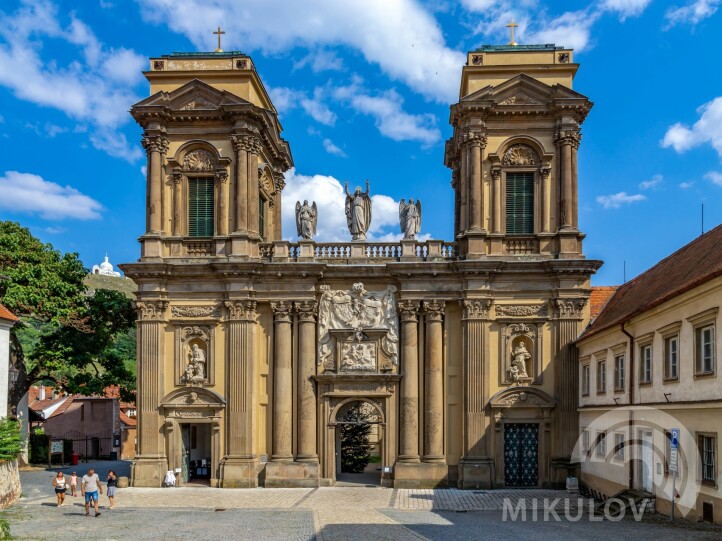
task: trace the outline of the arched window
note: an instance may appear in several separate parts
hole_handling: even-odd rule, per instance
[[[503,169],[505,173],[505,197],[506,235],[533,235],[535,231],[535,192],[536,176],[539,163],[538,155],[530,146],[523,144],[514,144],[505,151],[502,162]]]

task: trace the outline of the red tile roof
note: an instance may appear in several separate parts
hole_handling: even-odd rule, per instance
[[[129,417],[129,416],[125,414],[125,412],[121,410],[119,416],[120,421],[124,424],[129,427],[136,427],[137,425],[137,419],[133,417]]]
[[[591,291],[590,302],[590,319],[593,321],[598,315],[620,286],[593,286]]]
[[[1,304],[0,305],[0,319],[1,319],[7,320],[15,322],[19,319],[13,314],[5,307]]]
[[[630,281],[619,287],[598,315],[581,335],[580,339],[588,337],[608,328],[621,323],[722,274],[722,224],[694,240]]]

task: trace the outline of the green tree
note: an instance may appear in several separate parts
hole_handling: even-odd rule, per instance
[[[360,403],[355,403],[349,409],[343,417],[343,422],[341,426],[341,460],[342,472],[355,473],[360,473],[364,471],[370,460],[370,453],[372,446],[369,442],[369,437],[371,430],[371,425],[368,417],[363,411]]]
[[[32,235],[29,230],[15,222],[0,222],[0,275],[6,278],[0,281],[0,296],[4,305],[21,318],[11,332],[12,349],[16,367],[26,370],[15,387],[11,403],[16,404],[32,383],[49,380],[57,387],[73,392],[102,394],[105,385],[120,384],[122,397],[130,399],[135,388],[134,363],[134,340],[135,314],[130,300],[120,292],[99,289],[91,296],[86,295],[83,280],[87,272],[76,254],[62,254],[49,244],[44,244]]]

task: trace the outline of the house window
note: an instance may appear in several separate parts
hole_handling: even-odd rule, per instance
[[[695,338],[696,350],[695,354],[696,360],[696,372],[699,374],[709,374],[714,372],[714,324],[695,329]]]
[[[606,393],[606,361],[598,361],[597,366],[597,393]]]
[[[136,417],[136,409],[128,409],[127,412],[127,416],[130,417]]]
[[[214,178],[190,178],[188,182],[189,190],[189,204],[188,235],[192,237],[211,237],[214,233]]]
[[[606,457],[606,435],[607,437],[606,431],[601,431],[597,433],[596,450],[596,455],[600,457]]]
[[[615,439],[614,458],[617,460],[624,460],[624,446],[625,448],[624,440],[624,434],[617,432],[615,435]]]
[[[582,366],[582,396],[589,396],[590,382],[590,366],[591,365],[587,364]]]
[[[700,455],[701,455],[702,473],[701,477],[704,484],[716,485],[716,439],[714,436],[700,435],[698,438],[698,444]]]
[[[624,364],[625,360],[623,355],[615,356],[615,376],[614,385],[616,391],[623,391],[625,386],[625,368]]]
[[[652,379],[652,345],[646,345],[642,346],[641,350],[640,379],[640,383],[644,384],[647,383],[651,383]]]
[[[678,336],[674,336],[665,339],[665,379],[671,380],[675,380],[679,378],[678,349]]]
[[[582,433],[582,451],[584,455],[588,455],[590,450],[590,433],[588,429],[584,429]]]
[[[530,235],[534,233],[534,172],[522,172],[520,173],[507,173],[506,178],[506,234]]]

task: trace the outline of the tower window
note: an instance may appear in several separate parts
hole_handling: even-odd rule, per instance
[[[506,234],[522,234],[529,235],[534,233],[534,172],[522,172],[520,173],[507,173],[506,178]]]
[[[214,235],[214,178],[189,178],[189,209],[188,234],[192,237],[209,237]]]

